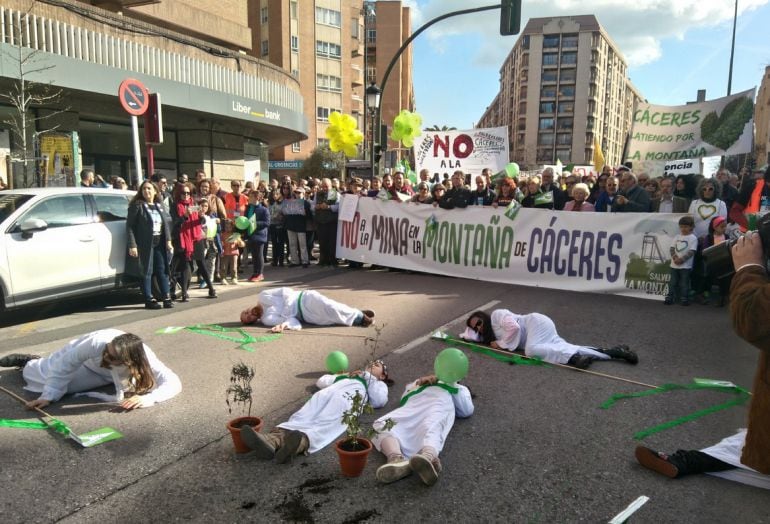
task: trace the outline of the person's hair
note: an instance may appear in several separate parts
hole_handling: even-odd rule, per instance
[[[189,182],[185,183],[177,183],[174,187],[172,193],[172,197],[174,202],[180,202],[182,195],[184,189],[188,189],[192,194],[193,185]]]
[[[507,187],[512,191],[510,192],[514,192],[517,186],[516,182],[513,178],[507,177],[503,177],[500,181],[498,185],[499,190],[502,192],[503,187]]]
[[[679,220],[678,222],[679,226],[685,226],[694,227],[694,219],[692,216],[686,215],[688,216],[682,216]]]
[[[264,308],[259,302],[256,306],[251,309],[251,314],[258,318],[257,319],[256,322],[259,322],[262,318],[264,314]]]
[[[142,394],[147,392],[155,386],[155,380],[141,340],[138,336],[130,333],[124,333],[114,338],[111,342],[112,348],[120,361],[127,367],[129,374],[129,382],[133,391],[137,394]]]
[[[589,188],[588,188],[587,184],[581,182],[579,183],[574,184],[572,191],[573,191],[573,195],[576,190],[581,190],[585,193],[586,197],[590,194]]]
[[[90,175],[94,175],[95,177],[95,173],[94,170],[90,169],[82,169],[80,173],[80,177],[81,181],[85,180],[90,177],[88,176]]]
[[[713,198],[720,198],[721,194],[721,185],[716,179],[712,178],[704,178],[699,181],[697,186],[696,193],[697,198],[701,198],[704,189],[707,185],[711,185],[714,189]]]
[[[527,183],[527,184],[534,183],[539,186],[540,186],[542,182],[540,177],[536,175],[534,175],[530,177]]]
[[[435,195],[437,190],[440,189],[446,191],[446,187],[443,184],[437,183],[432,187],[431,192],[431,193],[434,197]]]
[[[146,178],[139,186],[136,194],[132,198],[129,203],[129,205],[133,205],[137,202],[146,202],[142,193],[143,185],[147,184],[151,185],[155,190],[155,198],[154,202],[158,202],[161,201],[160,191],[157,185],[153,182]]]
[[[471,320],[478,317],[483,323],[481,335],[483,344],[488,344],[495,340],[495,336],[492,327],[491,316],[484,311],[478,310],[471,314],[466,321],[466,326],[471,328]]]

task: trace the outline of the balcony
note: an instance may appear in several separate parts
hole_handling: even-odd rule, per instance
[[[363,100],[360,96],[356,95],[352,95],[351,100],[351,112],[355,114],[364,114],[364,104]]]
[[[352,57],[356,57],[363,56],[364,54],[364,47],[360,40],[357,39],[353,39],[352,44]]]
[[[352,65],[351,68],[351,85],[354,87],[359,87],[364,85],[364,75],[362,69],[356,65]]]

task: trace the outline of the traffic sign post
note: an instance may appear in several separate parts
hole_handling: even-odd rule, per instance
[[[136,173],[136,185],[138,185],[143,179],[139,139],[138,116],[142,115],[147,111],[149,104],[149,95],[145,86],[139,80],[128,78],[121,82],[118,92],[119,98],[122,106],[131,116],[132,129],[133,135],[134,157]]]

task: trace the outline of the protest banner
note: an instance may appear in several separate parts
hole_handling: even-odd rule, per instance
[[[648,104],[640,104],[635,111],[630,139],[627,150],[627,160],[634,162],[644,160],[667,161],[680,161],[718,155],[732,155],[751,152],[753,132],[753,110],[754,88],[738,94],[710,101],[682,106],[660,106]]]
[[[495,173],[503,169],[509,162],[509,147],[507,127],[498,127],[456,131],[426,131],[414,140],[415,172],[427,168],[432,175],[447,173],[451,175],[453,171],[458,170],[476,175],[481,173],[482,169],[489,168]]]
[[[660,299],[668,292],[669,247],[678,229],[678,214],[623,213],[576,213],[535,209],[523,209],[506,215],[506,208],[473,206],[463,209],[444,210],[428,205],[361,198],[353,222],[338,222],[337,256],[353,261],[436,274],[512,284]]]

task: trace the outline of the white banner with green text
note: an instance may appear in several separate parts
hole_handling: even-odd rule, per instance
[[[669,249],[678,229],[678,220],[681,215],[644,213],[588,213],[526,209],[511,214],[504,208],[470,206],[464,209],[445,210],[429,205],[360,198],[353,221],[338,221],[337,256],[352,261],[449,276],[522,285],[659,299],[668,292]]]
[[[635,110],[626,159],[634,162],[647,160],[662,161],[676,161],[722,155],[733,155],[752,152],[754,97],[754,88],[737,94],[709,101],[681,106],[660,106],[648,104],[639,104]]]

